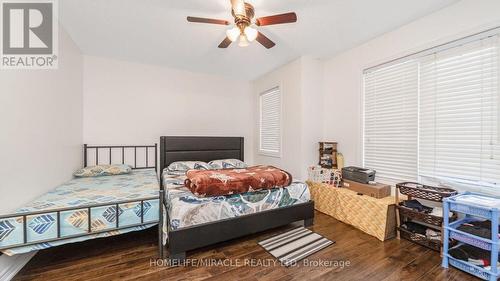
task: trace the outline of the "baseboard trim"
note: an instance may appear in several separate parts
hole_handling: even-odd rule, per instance
[[[20,254],[12,256],[8,256],[4,254],[0,256],[0,281],[8,281],[12,280],[19,271],[28,263],[30,259],[36,255],[37,251],[24,254]]]

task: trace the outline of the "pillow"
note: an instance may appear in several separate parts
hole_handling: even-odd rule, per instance
[[[218,169],[243,168],[247,168],[248,166],[246,163],[240,160],[236,159],[223,159],[219,160],[215,160],[211,161],[208,163],[212,169]]]
[[[200,161],[178,161],[170,164],[166,169],[168,174],[178,175],[182,175],[186,173],[189,170],[208,170],[212,169],[207,163]]]
[[[73,175],[76,177],[93,177],[106,176],[115,175],[126,174],[130,173],[132,169],[130,165],[122,164],[115,164],[111,165],[102,165],[90,166],[77,170]]]

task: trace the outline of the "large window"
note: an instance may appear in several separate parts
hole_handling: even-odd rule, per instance
[[[259,153],[270,156],[281,157],[281,95],[279,87],[274,88],[260,94],[260,108],[259,149]]]
[[[364,166],[377,170],[378,177],[393,182],[412,180],[453,185],[500,194],[500,158],[499,113],[500,47],[498,35],[489,35],[482,38],[447,46],[442,46],[438,49],[366,71],[364,77],[365,94],[364,109]]]

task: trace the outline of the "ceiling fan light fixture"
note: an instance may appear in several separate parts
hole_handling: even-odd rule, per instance
[[[242,47],[246,47],[249,46],[249,41],[248,41],[246,36],[245,34],[241,34],[239,40],[238,46]]]
[[[256,29],[250,26],[246,26],[248,27],[245,27],[244,32],[245,35],[247,40],[250,42],[254,41],[257,38],[258,32]]]
[[[239,28],[238,27],[234,27],[226,31],[226,34],[229,39],[233,42],[237,40],[241,33]]]
[[[246,14],[245,6],[245,2],[242,0],[231,0],[232,10],[233,11],[235,15],[241,16],[245,16]]]
[[[257,29],[257,27],[281,24],[292,23],[297,22],[297,16],[295,12],[291,12],[256,18],[254,6],[244,0],[230,0],[231,4],[231,14],[234,19],[234,25],[231,25],[229,21],[225,20],[209,18],[194,17],[188,16],[187,19],[188,22],[213,24],[231,26],[226,32],[226,36],[218,46],[218,48],[227,48],[234,42],[238,41],[238,46],[243,47],[249,46],[250,42],[256,41],[266,48],[268,49],[273,48],[276,44]]]

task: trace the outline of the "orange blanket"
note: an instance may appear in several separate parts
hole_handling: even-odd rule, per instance
[[[290,185],[292,181],[292,176],[287,172],[272,166],[253,166],[245,169],[202,170],[189,170],[186,175],[185,186],[194,194],[199,197],[214,196],[219,196],[235,194],[280,187],[285,187]]]

